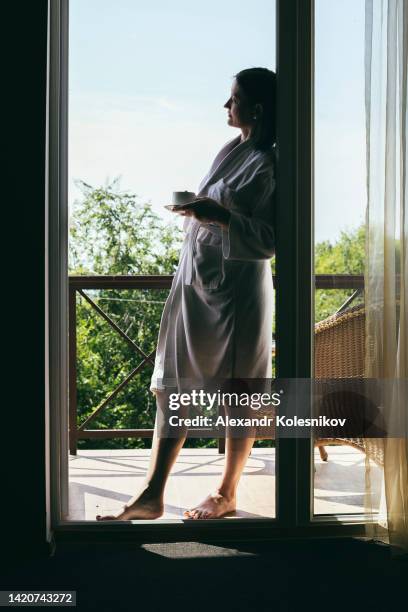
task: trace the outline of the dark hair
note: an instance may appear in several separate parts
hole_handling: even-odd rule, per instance
[[[256,138],[255,144],[257,149],[266,150],[272,147],[276,142],[276,119],[275,115],[276,101],[276,73],[266,68],[260,67],[253,68],[245,69],[235,75],[235,79],[247,98],[251,105],[260,104],[263,110],[262,115],[259,132]]]

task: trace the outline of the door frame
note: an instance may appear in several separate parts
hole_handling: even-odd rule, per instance
[[[63,459],[68,457],[68,304],[68,95],[68,0],[49,0],[49,5],[48,108],[47,128],[48,138],[48,169],[47,199],[48,271],[47,285],[48,293],[48,361],[46,365],[49,375],[49,433],[51,524],[54,532],[60,521],[60,517],[68,513],[68,461]]]
[[[68,243],[68,34],[69,12],[68,0],[53,0],[49,5],[50,14],[49,61],[49,168],[48,194],[49,260],[49,358],[50,425],[49,432],[51,508],[51,527],[57,539],[81,539],[110,540],[114,532],[116,539],[147,541],[179,541],[193,538],[208,539],[244,539],[364,535],[364,525],[371,518],[359,515],[312,517],[313,449],[310,440],[277,440],[276,519],[246,519],[202,521],[139,521],[135,524],[102,524],[98,522],[61,520],[68,507],[68,434]],[[314,0],[276,0],[276,37],[278,89],[277,111],[278,165],[277,215],[276,274],[278,288],[276,305],[277,375],[283,378],[308,378],[312,375],[314,278],[313,273],[313,142],[314,128],[313,87],[314,65]]]

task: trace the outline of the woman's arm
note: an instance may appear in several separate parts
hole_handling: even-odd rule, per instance
[[[275,251],[274,210],[274,201],[275,181],[272,166],[265,166],[257,171],[248,182],[234,190],[226,186],[220,197],[220,202],[208,197],[197,198],[191,203],[187,204],[178,212],[185,216],[192,216],[202,223],[217,223],[222,229],[222,245],[224,259],[253,261],[272,258]],[[223,199],[224,205],[220,204]]]
[[[267,168],[258,172],[247,184],[236,190],[231,190],[228,194],[231,206],[229,224],[222,230],[222,243],[224,259],[253,261],[266,259],[270,259],[275,254],[274,203],[275,182],[271,168]]]
[[[202,223],[214,223],[225,229],[228,227],[230,216],[230,211],[219,204],[218,202],[211,198],[207,197],[198,197],[192,202],[183,206],[183,207],[177,210],[183,216],[192,216]]]

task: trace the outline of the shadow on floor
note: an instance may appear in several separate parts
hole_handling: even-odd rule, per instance
[[[404,594],[408,565],[405,560],[393,558],[387,546],[358,540],[334,540],[215,543],[186,542],[139,545],[135,543],[58,543],[53,557],[22,559],[4,565],[0,588],[5,589],[77,590],[77,610],[108,610],[113,612],[132,610],[160,611],[172,608],[213,611],[226,610],[297,612],[312,610],[316,612],[339,610],[346,612],[383,611],[390,608]]]

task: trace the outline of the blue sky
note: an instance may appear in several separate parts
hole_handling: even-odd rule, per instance
[[[243,5],[235,1],[207,0],[204,4],[180,0],[152,0],[148,3],[132,0],[70,0],[69,160],[70,202],[78,195],[72,181],[77,177],[97,186],[120,174],[122,188],[134,191],[143,201],[149,200],[165,219],[175,218],[163,208],[175,190],[186,189],[194,191],[221,145],[239,133],[226,125],[226,112],[222,105],[228,97],[233,74],[245,67],[260,65],[275,69],[275,3],[270,0],[254,0],[243,10]],[[316,202],[316,239],[336,239],[341,229],[354,227],[363,220],[365,196],[363,74],[364,0],[316,0],[316,171],[315,180]]]

